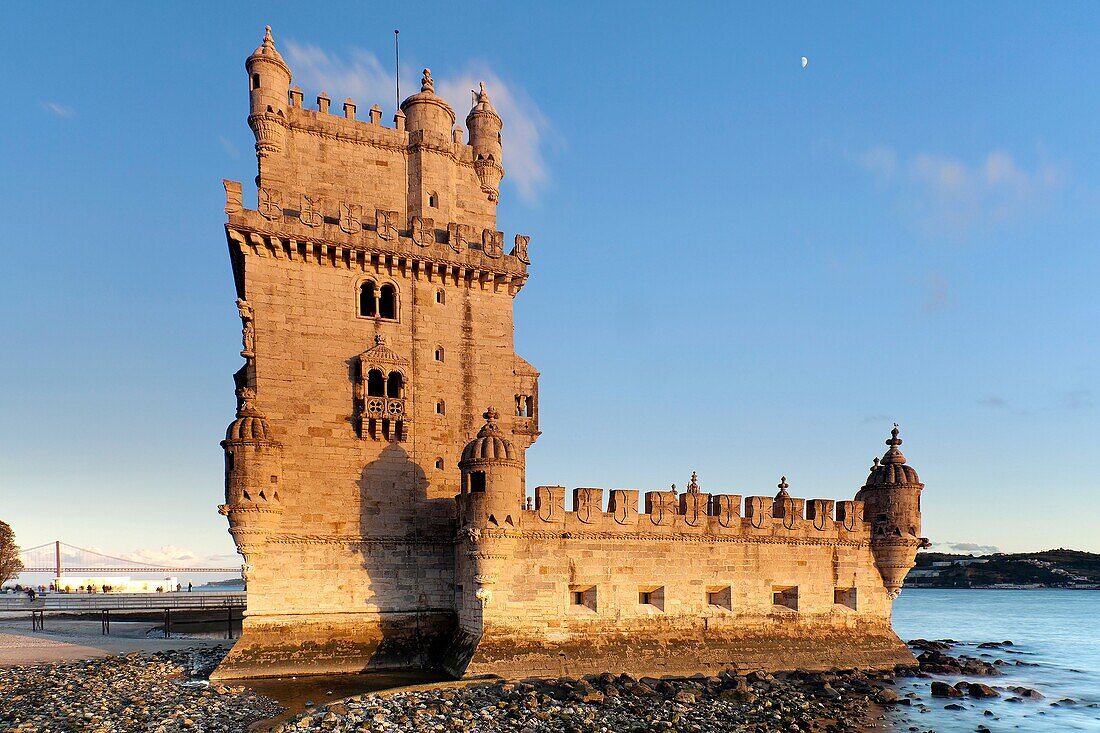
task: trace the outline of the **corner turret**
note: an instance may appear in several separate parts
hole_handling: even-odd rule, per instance
[[[466,524],[516,527],[524,504],[523,455],[504,435],[496,425],[500,414],[491,406],[483,415],[486,421],[475,438],[464,447],[459,465],[461,473],[460,515]]]
[[[225,440],[221,444],[225,453],[225,504],[219,506],[219,512],[229,518],[230,529],[239,553],[245,558],[246,570],[266,543],[268,533],[278,527],[284,507],[279,496],[281,472],[281,444],[275,440],[266,418],[255,406],[255,390],[246,387],[240,390],[240,402],[236,418],[228,427]]]
[[[475,92],[474,104],[466,119],[466,125],[469,132],[469,143],[473,149],[475,170],[482,186],[482,191],[486,193],[491,201],[496,201],[499,197],[499,184],[504,175],[502,164],[502,121],[492,105],[483,83],[479,83],[479,92]]]
[[[889,447],[881,460],[875,460],[865,484],[856,495],[856,501],[864,501],[864,519],[872,524],[872,548],[880,574],[891,598],[900,594],[905,576],[914,565],[917,549],[928,546],[928,540],[920,536],[920,495],[924,485],[920,482],[916,471],[908,465],[899,448],[903,441],[899,437],[899,429],[896,422],[886,443]]]
[[[281,151],[287,127],[287,113],[292,75],[290,69],[276,49],[271,33],[271,27],[267,26],[262,44],[246,60],[250,94],[250,115],[248,121],[256,137],[256,153],[261,158]]]

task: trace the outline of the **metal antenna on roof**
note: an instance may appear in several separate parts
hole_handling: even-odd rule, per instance
[[[400,94],[400,85],[399,40],[399,30],[395,28],[395,68],[396,90],[396,100],[397,110],[400,111],[400,105],[401,101]]]

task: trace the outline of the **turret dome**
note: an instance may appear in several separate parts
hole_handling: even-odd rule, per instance
[[[492,104],[483,82],[479,83],[479,91],[474,93],[474,104],[469,113],[466,119],[467,128],[469,129],[477,126],[477,118],[482,117],[488,117],[494,120],[498,127],[502,124],[501,119]]]
[[[461,463],[487,461],[500,462],[504,461],[518,462],[521,455],[495,424],[500,414],[490,406],[483,416],[487,422],[479,431],[476,437],[467,444],[462,452]]]
[[[440,133],[448,133],[454,125],[456,118],[454,111],[447,102],[435,94],[434,83],[430,69],[424,68],[422,76],[421,91],[410,96],[401,103],[400,110],[406,114],[407,120],[406,124],[408,130],[431,129]]]
[[[885,442],[889,447],[881,460],[876,458],[868,476],[865,487],[885,487],[920,483],[918,475],[914,468],[906,464],[906,459],[899,448],[903,441],[899,437],[899,429],[896,423],[891,432],[891,438]]]
[[[249,57],[246,62],[246,67],[257,61],[270,61],[282,67],[289,76],[291,72],[289,68],[275,47],[270,26],[266,26],[265,31],[265,35],[262,43]]]
[[[225,442],[230,443],[244,442],[249,443],[276,443],[266,417],[255,407],[251,398],[246,395],[237,411],[237,415],[227,428]]]

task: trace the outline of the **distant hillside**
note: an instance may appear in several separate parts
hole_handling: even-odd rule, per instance
[[[918,553],[916,566],[906,577],[906,587],[957,588],[1019,586],[1030,586],[1072,588],[1100,587],[1100,554],[1060,549],[1039,552],[1011,554],[999,553],[977,556],[930,552]]]

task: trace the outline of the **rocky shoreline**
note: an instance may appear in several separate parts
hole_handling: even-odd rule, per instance
[[[16,733],[41,733],[67,731],[105,733],[202,731],[212,733],[245,733],[254,722],[270,719],[282,709],[277,703],[243,688],[208,684],[205,679],[228,650],[216,647],[97,658],[75,662],[30,665],[0,669],[0,730]]]
[[[0,671],[0,730],[27,733],[80,730],[95,733],[204,731],[234,733],[268,728],[278,733],[414,731],[418,732],[493,731],[524,733],[637,733],[653,731],[704,733],[712,731],[845,733],[883,726],[893,707],[908,706],[924,711],[932,698],[1004,699],[1007,703],[1042,700],[1039,692],[1021,687],[995,687],[976,680],[961,680],[951,684],[935,677],[997,677],[1010,661],[946,654],[958,642],[915,640],[909,643],[918,653],[918,665],[887,671],[833,670],[828,672],[750,673],[674,679],[640,678],[610,674],[572,678],[471,682],[363,694],[319,706],[308,703],[305,711],[282,723],[267,723],[282,710],[278,703],[246,688],[210,684],[204,679],[228,651],[223,648],[202,648],[101,658],[79,662],[14,667]],[[930,678],[930,690],[898,694],[902,678]],[[986,654],[1012,647],[1008,642],[989,642],[979,647]],[[944,709],[964,709],[950,699]]]

